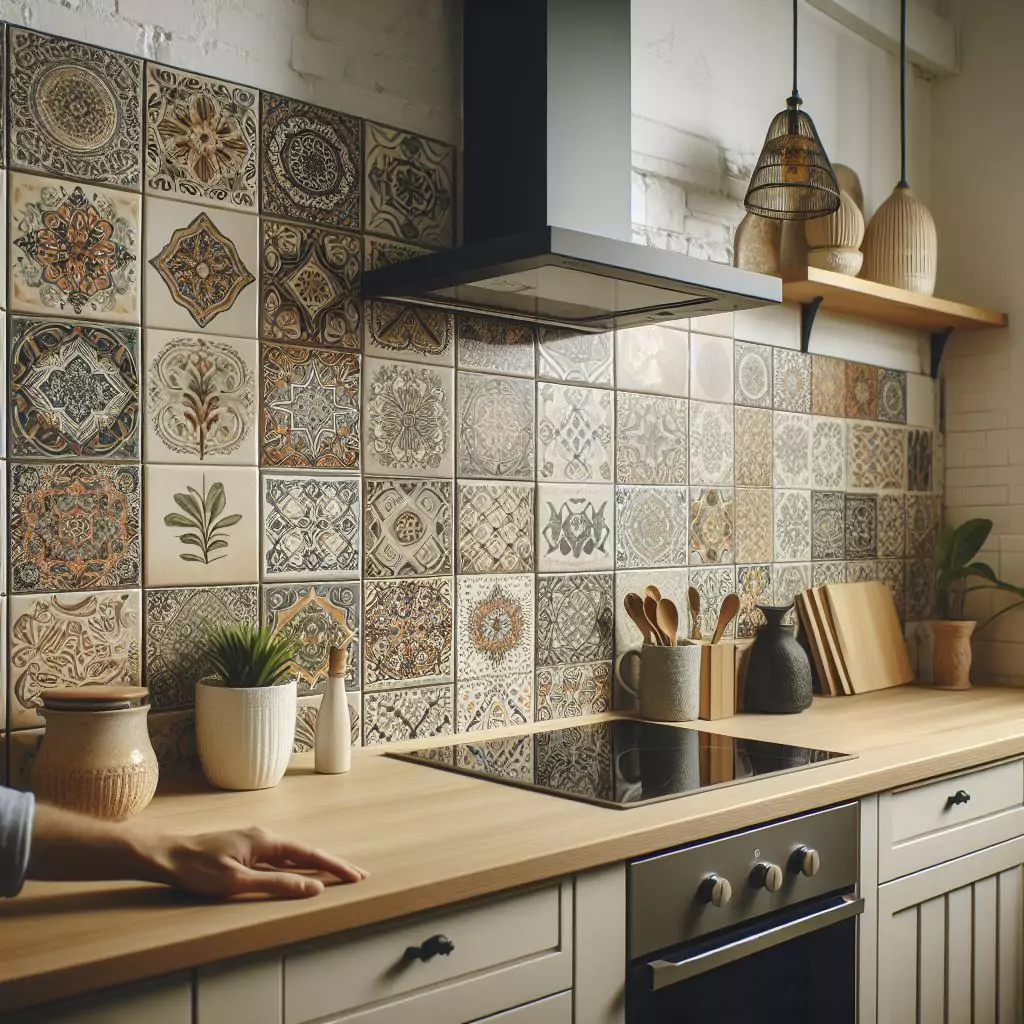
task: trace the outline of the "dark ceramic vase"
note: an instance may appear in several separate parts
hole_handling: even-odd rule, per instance
[[[783,617],[794,605],[784,606],[757,605],[768,621],[759,630],[750,652],[744,694],[744,711],[758,713],[796,713],[810,706],[812,699],[812,674],[808,656],[794,635],[794,629],[783,624]]]

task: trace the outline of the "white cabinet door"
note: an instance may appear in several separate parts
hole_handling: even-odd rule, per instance
[[[475,1024],[573,1024],[573,1000],[571,992],[564,992],[557,995],[511,1010],[479,1020]]]
[[[1024,838],[1017,838],[883,885],[878,896],[878,1024],[1020,1024],[1024,1019],[1022,972],[1024,965]]]
[[[26,1011],[9,1017],[0,1008],[0,1019],[11,1024],[192,1024],[192,1005],[193,989],[190,975],[176,975],[154,981],[107,991],[58,1004]]]

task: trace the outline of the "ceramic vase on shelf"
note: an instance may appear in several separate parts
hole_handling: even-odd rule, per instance
[[[853,198],[847,191],[840,189],[840,207],[834,214],[806,221],[804,227],[805,235],[809,248],[807,259],[810,266],[850,276],[856,276],[864,260],[860,248],[865,231],[863,215]]]
[[[833,163],[833,168],[841,190],[847,192],[856,204],[862,215],[864,211],[864,200],[862,187],[858,174],[845,164]]]
[[[794,607],[792,603],[786,606],[757,605],[767,621],[759,630],[749,653],[743,704],[745,713],[796,713],[810,706],[813,696],[811,666],[806,652],[796,638],[794,628],[783,623],[785,615]]]
[[[328,675],[325,692],[317,715],[314,746],[314,765],[316,773],[327,774],[341,774],[349,771],[351,766],[352,737],[351,718],[345,684],[347,659],[344,648],[332,647],[330,651]]]
[[[780,221],[764,218],[748,211],[740,222],[736,230],[734,240],[734,267],[772,276],[781,276],[781,262],[780,249],[782,226]]]
[[[932,671],[933,686],[941,689],[966,690],[971,688],[970,675],[972,660],[971,638],[977,623],[973,621],[953,620],[934,620],[930,624],[933,639],[932,658]]]
[[[804,231],[804,223],[799,221],[783,221],[782,225],[780,245],[780,255],[781,275],[784,280],[799,280],[806,277],[809,250]]]
[[[860,277],[879,283],[921,294],[931,295],[934,291],[937,271],[937,236],[935,224],[929,210],[906,185],[900,184],[874,214],[867,226],[863,245],[864,261]]]

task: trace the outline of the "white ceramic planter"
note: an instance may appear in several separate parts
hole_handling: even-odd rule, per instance
[[[294,679],[286,684],[255,688],[233,688],[199,683],[196,688],[196,728],[197,750],[205,774],[211,785],[230,790],[254,790],[270,788],[278,784],[285,773],[292,751],[295,733],[297,700],[297,684]]]

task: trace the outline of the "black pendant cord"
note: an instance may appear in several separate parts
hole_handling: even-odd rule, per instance
[[[897,187],[908,188],[907,175],[907,146],[906,133],[907,111],[906,86],[906,28],[907,6],[906,0],[901,0],[900,53],[900,112],[901,116],[900,127],[901,153],[901,178]]]
[[[791,100],[799,104],[800,100],[798,89],[798,14],[797,12],[798,0],[793,0],[793,78]]]

